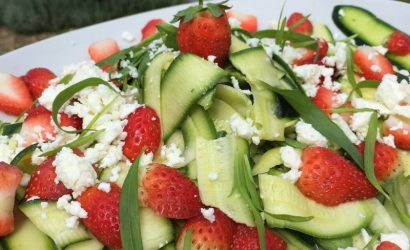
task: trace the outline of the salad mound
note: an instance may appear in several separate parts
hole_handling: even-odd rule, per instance
[[[0,72],[0,111],[16,117],[14,122],[2,122],[0,129],[0,249],[55,249],[80,250],[125,249],[129,250],[172,249],[264,250],[299,249],[351,250],[358,249],[410,249],[409,177],[410,173],[410,39],[408,35],[381,20],[368,11],[355,6],[339,5],[334,8],[333,18],[339,28],[351,37],[336,39],[325,24],[312,21],[310,16],[297,12],[274,21],[269,29],[259,30],[256,16],[236,12],[224,2],[199,3],[178,12],[170,23],[157,19],[150,20],[142,30],[142,40],[136,45],[121,50],[114,38],[92,43],[88,50],[90,60],[66,66],[58,76],[46,68],[31,69],[22,78]],[[126,31],[122,37],[131,42],[135,37]],[[370,24],[378,33],[363,28]]]

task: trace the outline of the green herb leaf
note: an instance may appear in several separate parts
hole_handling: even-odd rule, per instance
[[[183,250],[191,250],[192,242],[192,237],[193,231],[194,230],[191,229],[187,230],[187,231],[185,235],[184,241]]]
[[[138,202],[134,202],[138,199],[138,170],[141,153],[131,166],[129,171],[126,177],[121,191],[120,200],[120,230],[121,238],[123,245],[123,250],[143,250],[142,239],[140,225],[139,211]]]
[[[273,214],[264,212],[267,214],[272,217],[276,219],[289,221],[292,222],[306,222],[311,220],[315,217],[313,216],[307,216],[305,217],[301,216],[297,216],[285,214]]]
[[[207,6],[209,10],[212,14],[213,16],[217,17],[221,17],[223,14],[223,12],[220,7],[216,4],[212,3],[208,3]]]
[[[289,78],[292,85],[290,86],[293,88],[297,88],[301,93],[305,93],[305,92],[302,86],[299,82],[296,75],[290,66],[279,56],[274,53],[273,52],[272,57],[273,61],[277,62],[282,68],[285,72]]]
[[[20,133],[18,132],[21,130],[22,124],[21,122],[16,122],[18,123],[9,124],[11,123],[4,123],[0,125],[0,127],[1,135],[6,136],[10,136],[16,133]]]
[[[37,148],[38,144],[33,144],[29,146],[20,151],[12,160],[10,164],[18,167],[25,173],[31,174],[34,170],[36,167],[31,164],[31,158],[32,154],[35,150]]]
[[[337,42],[340,42],[345,43],[350,41],[354,39],[359,35],[357,34],[353,34],[355,35],[352,35],[348,37],[341,39],[337,40]]]
[[[284,11],[285,5],[286,7],[287,0],[285,0],[282,5],[278,20],[279,20],[277,28],[279,30],[281,26],[283,13]]]
[[[372,247],[376,242],[378,239],[380,235],[379,233],[375,233],[371,238],[369,242],[361,249],[363,250],[367,250],[365,249],[370,250],[374,248]]]
[[[358,90],[356,89],[369,88],[377,88],[380,84],[380,82],[375,80],[365,80],[356,84],[356,85],[349,94],[345,102],[342,106],[346,106],[349,101],[350,101],[352,96],[354,95],[352,94]]]
[[[179,48],[178,43],[176,39],[177,31],[177,27],[174,26],[168,23],[160,23],[162,24],[158,25],[157,26],[158,31],[164,34],[166,36],[162,39],[164,40],[164,44],[169,48],[172,48],[176,50]]]
[[[330,110],[333,113],[351,113],[368,112],[375,112],[376,110],[369,108],[334,108]]]
[[[348,80],[353,89],[361,98],[362,96],[362,94],[359,88],[356,87],[357,83],[356,84],[355,74],[353,68],[353,61],[352,57],[353,51],[349,48],[351,47],[347,46],[346,50],[346,56],[347,70],[347,74]]]
[[[284,142],[281,144],[286,145],[293,147],[294,148],[303,149],[307,147],[308,146],[296,140],[292,139],[286,138]]]
[[[74,75],[73,73],[69,74],[68,74],[63,77],[60,81],[60,84],[65,84],[63,85],[67,84],[73,79]]]

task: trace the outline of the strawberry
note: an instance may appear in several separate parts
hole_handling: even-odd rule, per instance
[[[383,181],[387,180],[394,172],[399,166],[399,162],[398,151],[394,148],[382,143],[376,142],[374,153],[375,153],[374,158],[374,169],[375,175],[379,181]],[[362,142],[358,147],[359,151],[364,154],[365,145]]]
[[[55,74],[49,70],[45,68],[35,68],[30,70],[22,77],[22,78],[26,84],[26,85],[30,91],[31,94],[34,99],[40,97],[43,92],[49,85],[49,81],[57,77],[56,76]]]
[[[202,8],[191,18],[191,14],[184,15],[184,11],[178,13],[173,21],[181,20],[177,32],[177,41],[181,52],[184,53],[188,52],[195,54],[204,58],[208,58],[208,56],[216,56],[215,62],[221,65],[227,60],[231,43],[231,34],[227,16],[224,9],[225,5],[219,5],[220,15],[216,16],[210,10]]]
[[[120,197],[121,189],[115,184],[110,182],[111,189],[109,193],[99,190],[97,186],[94,186],[89,188],[81,194],[81,196],[77,199],[80,203],[82,208],[88,213],[87,218],[81,220],[88,229],[101,243],[110,248],[121,249],[122,245],[120,233],[119,216]]]
[[[292,29],[292,31],[299,33],[300,33],[311,36],[313,31],[313,26],[311,22],[307,19],[306,20]],[[304,18],[304,15],[298,12],[295,12],[291,14],[291,15],[288,19],[286,25],[289,28],[291,28],[291,26],[303,18]]]
[[[116,53],[120,50],[119,46],[116,41],[110,38],[107,39],[99,41],[93,43],[89,46],[88,51],[90,58],[96,63],[102,60],[107,58]]]
[[[62,182],[56,183],[56,178],[55,167],[51,164],[55,161],[55,157],[49,157],[40,165],[33,172],[26,190],[25,198],[26,200],[34,196],[38,196],[41,200],[56,200],[60,197],[66,194],[70,194],[72,191],[66,188]]]
[[[381,81],[385,74],[394,74],[394,71],[392,65],[388,59],[378,52],[373,48],[368,46],[358,46],[354,52],[353,57],[354,63],[359,67],[362,72],[363,77],[368,80],[376,80]]]
[[[217,209],[214,210],[215,221],[211,222],[207,219],[200,215],[193,218],[187,221],[183,227],[177,239],[177,249],[183,249],[186,234],[188,230],[192,230],[192,243],[190,249],[195,250],[203,250],[212,249],[225,250],[229,250],[232,243],[232,238],[234,231],[234,222],[228,217],[223,213]]]
[[[165,217],[176,219],[188,219],[200,214],[201,201],[199,195],[199,191],[194,182],[176,169],[160,164],[151,164],[150,168],[142,180],[141,197],[142,202],[152,209],[158,214]]]
[[[377,191],[366,178],[365,174],[349,161],[330,149],[319,147],[313,147],[303,149],[302,162],[302,173],[296,184],[299,189],[303,194],[317,202],[326,206],[335,206],[346,202],[367,199],[377,196]]]
[[[337,97],[337,93],[322,86],[320,86],[317,91],[316,96],[312,98],[312,102],[320,109],[325,113],[330,116],[330,110],[333,108],[340,106],[341,104]]]
[[[144,147],[146,148],[145,153],[151,152],[155,153],[159,147],[161,139],[161,132],[160,121],[155,111],[151,108],[147,106],[142,106],[137,109],[133,113],[128,116],[128,122],[124,129],[127,134],[123,148],[123,153],[130,161],[134,161]]]
[[[384,241],[380,243],[376,248],[376,250],[402,250],[399,246],[394,243],[393,243],[389,241]]]
[[[410,120],[405,118],[401,119],[398,118],[394,116],[390,116],[383,124],[383,133],[385,136],[392,135],[394,136],[394,141],[396,146],[401,149],[410,150]]]
[[[59,119],[61,128],[62,127],[70,127],[75,129],[76,130],[80,130],[82,127],[82,122],[83,122],[82,118],[81,118],[76,115],[70,115],[63,113],[59,113]]]
[[[231,250],[259,250],[260,248],[257,229],[253,227],[253,228],[247,226],[242,224],[237,224],[235,230],[233,237],[233,241],[231,246]],[[280,237],[275,234],[271,231],[265,228],[266,248],[268,250],[287,250],[287,243]]]
[[[15,194],[23,175],[22,171],[16,167],[5,163],[6,162],[0,162],[0,199],[1,203],[0,210],[0,237],[8,234],[14,231],[14,220],[13,213]]]
[[[313,64],[317,64],[322,61],[322,59],[326,56],[328,49],[328,43],[323,39],[318,38],[320,39],[317,39],[318,43],[318,56],[315,61],[316,52],[315,50],[304,48],[301,57],[293,60],[292,64],[295,65]]]
[[[391,35],[388,40],[386,45],[390,53],[397,55],[406,55],[410,53],[410,37],[406,34],[402,32],[398,31],[394,31]]]
[[[253,15],[249,15],[231,10],[230,10],[226,12],[228,19],[231,18],[237,19],[241,24],[241,28],[249,32],[255,32],[257,31],[258,23],[257,17]]]
[[[158,32],[158,31],[156,26],[162,23],[164,23],[164,20],[160,19],[153,19],[149,21],[148,21],[146,25],[142,28],[141,32],[142,36],[142,40]]]
[[[13,115],[19,115],[27,109],[31,104],[33,100],[28,89],[23,80],[10,74],[0,72],[0,111],[4,111],[6,113]]]

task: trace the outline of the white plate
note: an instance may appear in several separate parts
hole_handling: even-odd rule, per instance
[[[176,12],[184,7],[184,5],[160,9],[130,16],[94,25],[59,35],[16,50],[6,54],[0,57],[0,71],[11,73],[18,76],[23,74],[30,69],[36,67],[46,67],[59,74],[64,65],[76,63],[84,60],[88,60],[87,48],[91,43],[108,37],[116,39],[123,48],[131,46],[140,40],[140,31],[143,25],[149,20],[153,18],[161,18],[169,21]],[[400,2],[381,0],[288,0],[285,9],[285,14],[289,14],[296,11],[306,14],[310,13],[312,20],[319,21],[327,24],[335,34],[341,34],[334,24],[331,18],[331,13],[334,6],[338,4],[349,4],[364,7],[394,26],[410,34],[410,26],[407,21],[410,13],[410,4]],[[258,16],[259,28],[267,28],[269,22],[274,19],[278,19],[283,0],[230,0],[236,11],[253,14]],[[136,36],[136,40],[132,43],[125,42],[120,35],[125,31],[130,31]],[[0,113],[0,120],[5,118]]]

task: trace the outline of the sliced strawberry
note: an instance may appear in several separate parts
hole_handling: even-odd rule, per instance
[[[176,169],[160,164],[152,164],[142,181],[142,193],[141,198],[143,203],[154,210],[159,215],[175,219],[188,219],[200,214],[201,202],[198,189],[194,182]]]
[[[158,32],[158,31],[156,26],[160,24],[165,22],[164,20],[160,19],[153,19],[149,21],[148,21],[144,27],[142,28],[141,32],[142,36],[142,40]]]
[[[402,32],[398,31],[394,31],[396,32],[393,32],[386,44],[388,49],[390,53],[397,55],[402,55],[402,56],[406,55],[410,53],[410,37],[406,34]]]
[[[235,230],[233,237],[233,241],[232,243],[231,250],[259,250],[260,248],[257,229],[253,227],[253,228],[247,226],[242,224],[237,224]],[[271,231],[272,230],[265,229],[266,249],[273,250],[287,250],[287,243],[280,237]]]
[[[1,203],[0,208],[0,236],[4,236],[14,231],[14,222],[13,211],[16,191],[22,178],[23,174],[17,167],[7,164],[4,162],[0,162],[0,199]]]
[[[311,49],[305,48],[303,50],[301,57],[294,59],[292,63],[294,65],[316,64],[320,63],[325,56],[326,56],[328,49],[328,43],[323,39],[318,39],[318,55],[316,59],[316,51]]]
[[[337,97],[337,92],[328,89],[322,86],[320,86],[317,91],[316,96],[312,98],[312,102],[320,109],[329,116],[331,112],[330,110],[333,108],[340,106],[341,104]]]
[[[253,32],[257,31],[258,26],[258,22],[257,17],[253,15],[249,15],[231,10],[230,10],[226,12],[228,18],[233,18],[238,20],[241,24],[241,28],[249,32]]]
[[[28,89],[23,80],[14,76],[10,74],[0,72],[0,111],[13,115],[19,115],[27,109],[31,104],[33,100]]]
[[[116,41],[110,38],[93,43],[89,46],[88,51],[89,55],[92,60],[97,63],[98,62],[109,57],[110,56],[118,52],[120,49]]]
[[[402,250],[401,247],[400,247],[394,243],[393,243],[389,241],[384,241],[380,243],[376,248],[376,250]]]
[[[76,130],[80,130],[82,127],[83,120],[79,117],[76,115],[71,115],[71,116],[64,113],[59,113],[60,125],[62,127],[71,127],[75,129]]]
[[[143,106],[138,108],[137,110],[128,116],[128,122],[124,129],[127,134],[123,148],[123,153],[130,161],[134,161],[144,147],[146,148],[145,153],[151,152],[155,153],[159,147],[161,139],[161,131],[160,122],[159,118],[156,113],[153,109],[147,106]]]
[[[45,68],[35,68],[30,70],[22,77],[22,78],[26,84],[31,93],[32,97],[35,99],[39,97],[40,97],[43,92],[49,85],[49,81],[57,77],[56,76],[55,74],[49,70]]]
[[[55,168],[52,164],[56,157],[50,157],[45,160],[42,164],[38,166],[32,174],[28,185],[26,189],[25,200],[29,199],[32,197],[37,196],[43,200],[56,200],[60,197],[66,194],[70,194],[72,191],[66,188],[62,182],[57,182],[56,179],[57,176],[55,172]]]
[[[363,77],[364,77],[368,80],[376,80],[381,81],[385,74],[394,74],[394,71],[392,65],[388,59],[374,49],[374,48],[367,46],[358,46],[354,52],[353,57],[354,63],[359,67],[362,72]]]
[[[300,33],[311,36],[313,31],[313,26],[311,22],[307,19],[305,21],[293,28],[294,33],[295,32]],[[303,18],[304,18],[304,15],[303,14],[298,12],[295,12],[291,14],[287,21],[286,26],[289,28],[291,28],[291,26]]]
[[[203,250],[212,249],[225,250],[229,250],[232,243],[232,238],[234,231],[234,222],[228,217],[220,211],[218,209],[214,209],[215,221],[211,222],[207,219],[200,215],[189,220],[186,223],[183,227],[177,239],[177,249],[183,249],[186,234],[188,230],[192,230],[192,243],[190,249],[195,250]]]
[[[402,118],[404,119],[398,119],[400,118],[394,116],[390,116],[383,124],[383,134],[386,136],[390,135],[394,136],[394,141],[396,146],[401,149],[410,150],[410,120],[408,119]]]
[[[97,186],[91,187],[84,191],[78,199],[82,207],[87,213],[87,218],[82,219],[83,223],[94,236],[107,247],[117,249],[121,249],[122,245],[120,233],[119,216],[119,209],[121,189],[115,183],[110,183],[111,188],[109,193],[99,190]]]
[[[336,206],[346,202],[367,199],[377,196],[377,191],[366,178],[365,174],[349,161],[330,149],[317,147],[303,149],[302,162],[302,173],[296,184],[299,189],[303,194],[317,202],[326,206]]]

